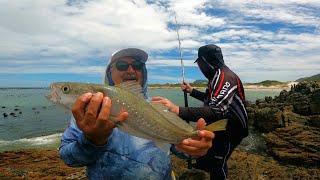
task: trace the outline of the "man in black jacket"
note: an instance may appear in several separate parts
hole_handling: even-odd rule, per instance
[[[179,107],[175,105],[168,100],[160,97],[152,98],[155,101],[160,101],[168,106],[169,110],[175,113],[185,120],[192,121],[196,121],[200,118],[204,118],[208,125],[209,124],[221,119],[226,118],[228,119],[227,130],[223,131],[215,132],[215,137],[213,141],[212,147],[207,153],[207,154],[198,158],[194,167],[200,169],[210,172],[210,179],[226,179],[228,173],[227,160],[236,146],[248,135],[247,113],[245,107],[245,96],[242,83],[239,77],[225,65],[221,49],[218,45],[210,44],[199,48],[197,61],[195,61],[205,77],[208,79],[208,83],[206,92],[201,92],[191,87],[188,83],[184,82],[181,84],[181,88],[189,93],[193,97],[204,102],[204,107]]]

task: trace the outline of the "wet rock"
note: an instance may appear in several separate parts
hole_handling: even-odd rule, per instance
[[[271,103],[273,99],[271,96],[267,96],[266,95],[265,100],[267,103]]]
[[[210,178],[209,174],[204,171],[196,169],[188,169],[186,170],[180,174],[177,178],[180,180],[204,180],[208,179],[209,180]]]
[[[282,113],[282,117],[284,124],[285,127],[289,126],[293,124],[296,124],[305,125],[306,123],[310,118],[306,116],[302,116],[298,114],[293,112],[293,107],[291,106],[287,106],[283,108]]]
[[[246,107],[250,107],[254,104],[250,101],[245,101],[245,102]]]
[[[269,179],[319,179],[320,169],[315,167],[301,167],[287,164],[283,165],[271,157],[264,156],[241,151],[240,148],[236,148],[230,157],[227,163],[229,170],[228,169],[229,174],[227,179],[234,180],[242,179],[240,180],[255,179],[262,179],[260,180]],[[176,174],[178,180],[186,172],[194,172],[194,170],[187,169],[187,164],[185,160],[182,160],[173,155],[172,154],[173,169]],[[207,178],[202,179],[197,177],[197,180],[209,180],[209,174],[204,172]],[[191,177],[195,177],[192,174]]]
[[[0,179],[87,179],[85,175],[85,167],[79,167],[75,168],[66,166],[59,156],[58,150],[20,150],[18,151],[12,151],[0,152],[0,175]],[[319,168],[308,167],[308,168],[289,165],[283,165],[279,163],[272,158],[240,151],[237,147],[228,161],[229,170],[229,174],[227,178],[231,180],[236,179],[315,179],[319,179],[320,172]],[[182,176],[184,172],[188,172],[186,161],[180,159],[173,155],[172,158],[173,169],[177,176],[178,177]],[[200,180],[207,180],[205,179],[197,178]]]
[[[272,132],[267,134],[265,138],[270,154],[278,160],[282,162],[285,162],[290,164],[294,164],[302,166],[320,166],[319,162],[320,162],[320,129],[308,126],[296,125],[292,125],[284,128],[279,128]]]
[[[85,177],[84,171],[85,167],[74,168],[66,166],[60,158],[57,150],[21,150],[17,151],[12,151],[0,152],[0,179],[69,179],[69,175],[71,178],[78,179],[78,177]],[[77,173],[75,172],[81,173],[81,176],[72,176],[70,175]]]
[[[264,100],[262,99],[256,99],[255,105],[259,105],[259,104],[264,102]]]
[[[275,130],[275,129],[280,127],[284,127],[284,123],[282,119],[282,111],[276,108],[272,108],[266,107],[267,108],[257,109],[255,110],[253,118],[254,120],[253,125],[254,123],[254,127],[262,132],[269,132]]]
[[[320,114],[320,82],[303,82],[292,87],[289,92],[285,90],[280,92],[279,96],[277,96],[273,99],[270,97],[265,97],[265,100],[260,99],[256,101],[256,104],[250,106],[248,109],[249,124],[253,125],[258,129],[263,132],[269,132],[275,130],[276,128],[289,126],[292,124],[300,124],[304,125],[310,120],[309,116],[318,115]],[[312,120],[311,124],[317,124],[316,120]],[[282,110],[282,113],[278,112]]]
[[[267,97],[266,96],[264,100],[260,99],[256,100],[256,104],[251,107],[261,108],[270,107],[274,107],[282,109],[283,107],[292,105],[294,109],[293,112],[298,114],[307,116],[320,114],[320,82],[314,83],[316,82],[312,82],[310,83],[300,83],[290,90],[289,92],[285,90],[280,92],[279,96],[275,96],[275,98]]]
[[[267,179],[319,179],[320,168],[308,167],[308,168],[291,165],[283,165],[272,158],[240,151],[236,148],[230,158],[228,162],[229,171],[229,175],[227,179],[241,179],[245,180],[250,179],[262,179],[260,180]]]
[[[315,90],[313,94],[311,96],[310,106],[310,110],[312,115],[319,114],[320,114],[320,89],[316,89],[318,90]]]
[[[318,128],[320,128],[320,115],[316,115],[312,116],[309,116],[309,119],[306,123],[306,125]]]
[[[262,132],[269,132],[265,137],[269,153],[279,161],[300,166],[319,166],[317,162],[320,162],[320,139],[320,88],[320,82],[302,82],[292,87],[290,91],[283,91],[273,99],[267,97],[263,100],[256,100],[257,103],[250,106],[248,111],[249,125],[251,123],[255,128]]]

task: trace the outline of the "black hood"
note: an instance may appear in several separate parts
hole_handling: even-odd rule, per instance
[[[209,80],[213,77],[216,70],[221,67],[225,65],[224,63],[223,56],[221,50],[222,49],[218,46],[213,44],[208,44],[210,45],[206,45],[199,48],[198,53],[198,57],[196,61],[200,70],[201,70],[204,76]]]
[[[198,53],[198,59],[194,62],[196,62],[200,59],[203,59],[203,57],[205,61],[215,68],[219,68],[224,65],[225,65],[223,58],[222,52],[220,47],[216,45],[212,44],[208,44],[210,45],[206,45],[199,48]]]

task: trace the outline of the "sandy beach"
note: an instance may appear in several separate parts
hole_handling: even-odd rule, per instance
[[[293,82],[288,82],[286,86],[269,86],[251,85],[244,85],[244,89],[250,91],[264,91],[268,90],[273,91],[279,91],[286,90],[288,91],[292,88],[290,87],[299,83],[297,82],[291,81]],[[171,88],[180,89],[180,87],[175,87],[163,85],[161,86],[150,86],[147,88],[156,89],[164,89]],[[199,89],[204,89],[207,87],[194,87],[192,88]]]

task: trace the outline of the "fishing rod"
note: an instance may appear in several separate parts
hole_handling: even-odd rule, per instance
[[[185,83],[184,69],[184,65],[182,55],[181,44],[179,32],[179,25],[177,21],[177,17],[176,12],[174,8],[174,7],[173,5],[173,9],[175,17],[176,29],[178,40],[180,56],[180,60],[182,69],[182,83]],[[188,102],[187,93],[186,89],[182,92],[184,92],[184,99],[185,107],[188,107]],[[192,169],[192,162],[189,158],[189,160],[187,160],[188,169]],[[189,123],[188,119],[187,122],[188,123]]]
[[[177,20],[177,18],[175,10],[174,9],[175,21],[176,25],[176,29],[178,40],[179,47],[180,57],[180,61],[182,69],[182,83],[185,83],[185,78],[184,73],[185,75],[184,66],[182,55],[181,44],[179,32],[179,26]],[[188,106],[187,92],[185,89],[184,91],[184,97],[185,107],[189,107]],[[188,121],[187,121],[188,123],[190,122]]]

